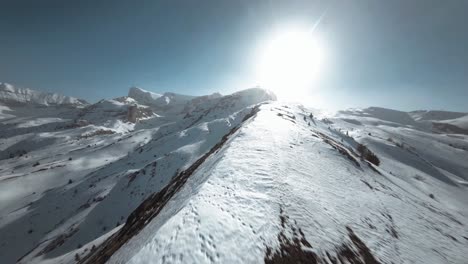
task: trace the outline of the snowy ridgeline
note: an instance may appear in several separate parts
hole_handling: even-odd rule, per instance
[[[25,88],[19,88],[7,83],[0,83],[0,100],[4,103],[12,102],[13,103],[25,103],[43,105],[73,105],[77,106],[81,105],[85,105],[88,103],[84,100],[78,99],[73,97],[65,96],[53,93],[41,92]]]
[[[0,101],[0,242],[0,263],[167,263],[295,263],[465,263],[468,252],[468,157],[467,114],[433,111],[403,112],[380,108],[342,111],[327,117],[301,106],[277,102],[274,95],[262,89],[251,89],[225,96],[218,94],[194,97],[171,93],[157,94],[132,87],[128,96],[87,104],[41,103],[2,97]]]

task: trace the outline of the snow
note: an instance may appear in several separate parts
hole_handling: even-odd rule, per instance
[[[99,245],[103,239],[117,223],[123,224],[128,216],[144,198],[164,187],[176,171],[193,163],[196,158],[217,143],[224,134],[241,121],[252,105],[263,101],[266,97],[256,98],[230,97],[210,97],[202,104],[196,106],[190,117],[180,112],[159,112],[166,116],[153,115],[139,121],[137,130],[135,124],[124,121],[132,101],[103,100],[90,106],[72,108],[57,106],[38,108],[30,105],[10,107],[13,116],[1,122],[0,146],[2,150],[0,160],[0,190],[2,201],[0,208],[0,232],[2,239],[0,246],[0,258],[2,263],[13,262],[26,254],[21,262],[42,262],[47,263],[69,261],[80,245]],[[50,245],[61,239],[67,240],[54,248]],[[77,252],[86,255],[84,251]]]
[[[66,96],[61,95],[53,93],[48,93],[40,92],[33,90],[25,88],[19,88],[7,83],[0,83],[0,101],[14,103],[33,103],[41,105],[58,105],[62,104],[67,105],[85,105],[88,103],[86,101],[72,97]]]
[[[456,133],[461,134],[468,134],[468,113],[441,111],[418,111],[406,112],[382,108],[376,107],[371,107],[364,109],[350,109],[338,112],[336,116],[347,120],[349,122],[355,122],[357,117],[363,124],[376,125],[383,125],[397,127],[403,126],[425,131],[431,131],[439,133],[445,133],[452,134]]]
[[[372,257],[383,263],[465,263],[468,245],[468,192],[468,135],[435,131],[431,124],[438,122],[463,128],[466,117],[463,113],[437,112],[405,112],[381,108],[356,109],[338,112],[336,116],[324,115],[324,111],[284,102],[275,102],[276,95],[256,87],[225,96],[219,94],[197,97],[168,93],[160,95],[132,87],[127,96],[90,105],[12,104],[0,103],[0,263],[72,263],[103,251],[104,245],[118,245],[115,240],[122,230],[133,230],[131,219],[142,224],[141,231],[129,232],[111,254],[108,263],[251,263],[268,262],[296,243],[295,254],[314,255],[320,264],[337,257],[345,258],[342,249],[346,247],[363,259],[363,244]],[[150,215],[152,208],[142,212],[142,205],[160,193],[165,194],[159,211],[149,218],[131,218],[137,215]],[[378,167],[359,157],[358,144],[364,144],[381,159]],[[128,119],[133,110],[139,114],[134,123]],[[178,181],[182,172],[186,172],[186,181]],[[4,90],[15,90],[12,86],[4,85]]]
[[[134,239],[111,258],[110,263],[161,263],[169,261],[175,263],[258,263],[264,261],[266,246],[279,247],[277,237],[282,228],[280,214],[287,215],[303,232],[317,254],[328,252],[333,256],[336,247],[346,240],[347,232],[345,226],[350,226],[359,237],[364,240],[378,260],[384,263],[464,263],[467,249],[466,231],[462,231],[468,217],[466,188],[441,180],[436,171],[446,174],[435,165],[417,165],[420,158],[408,159],[408,155],[398,159],[386,155],[386,150],[375,146],[386,143],[386,139],[368,138],[367,131],[355,130],[353,136],[368,144],[383,160],[379,175],[362,164],[361,168],[355,166],[318,138],[313,136],[316,132],[327,133],[339,142],[341,138],[349,140],[344,134],[330,132],[327,125],[319,122],[310,127],[301,118],[302,110],[274,106],[263,106],[253,121],[243,127],[225,149],[198,171],[155,219]],[[421,139],[420,135],[408,130],[404,139],[420,140],[419,147],[439,137]],[[468,157],[465,150],[460,157],[449,157],[458,160],[452,166],[460,168],[458,175],[466,170],[464,162]],[[334,129],[350,129],[346,122],[338,120]],[[277,116],[278,112],[296,116],[296,122]],[[391,136],[401,135],[401,131],[392,131],[392,126],[383,130]],[[451,148],[445,144],[437,149],[444,150]],[[400,156],[408,151],[397,148]],[[418,153],[430,152],[430,149],[418,150]],[[371,132],[381,131],[379,127],[374,127]],[[433,166],[435,170],[425,170]],[[433,194],[435,199],[430,198],[429,194]]]
[[[44,118],[36,118],[32,120],[29,120],[25,122],[23,122],[17,125],[18,128],[21,128],[34,127],[46,124],[58,122],[63,122],[64,120],[60,118],[48,117]]]
[[[158,101],[157,100],[163,96],[163,95],[144,90],[140,88],[136,87],[131,87],[128,94],[128,97],[144,105],[151,105]]]
[[[463,129],[467,129],[468,131],[468,114],[465,115],[461,117],[452,119],[444,120],[441,122],[446,123],[447,123],[458,127]]]
[[[465,116],[468,114],[466,113],[455,112],[443,111],[437,111],[419,110],[421,111],[417,111],[409,112],[409,113],[414,119],[418,121],[429,120],[435,121],[438,120],[443,120],[454,119]]]
[[[136,100],[143,100],[147,97],[148,97],[153,100],[155,100],[161,97],[163,95],[147,91],[142,89],[138,87],[131,87],[129,91],[128,96],[135,99]]]
[[[6,113],[12,110],[7,106],[1,105],[0,106],[0,120],[5,119],[11,118],[15,116],[13,115]]]

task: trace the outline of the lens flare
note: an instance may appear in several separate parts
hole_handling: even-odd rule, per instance
[[[286,30],[275,34],[260,47],[257,70],[259,85],[273,91],[280,97],[293,93],[298,94],[302,93],[311,88],[313,82],[317,77],[321,69],[323,57],[323,51],[317,37],[309,30]]]

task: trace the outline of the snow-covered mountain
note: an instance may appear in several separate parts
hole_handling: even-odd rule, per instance
[[[128,94],[128,97],[130,97],[144,104],[149,104],[147,105],[153,104],[156,100],[162,96],[163,95],[159,94],[144,90],[138,87],[131,87]]]
[[[389,126],[404,126],[425,131],[430,131],[438,133],[461,134],[468,134],[468,113],[441,111],[429,111],[425,110],[406,112],[395,110],[376,107],[372,107],[364,109],[352,109],[338,112],[337,115],[352,122],[357,116],[367,124],[381,124]]]
[[[257,87],[224,96],[217,94],[195,97],[167,93],[158,95],[133,87],[126,96],[81,107],[63,107],[52,105],[33,108],[22,105],[0,105],[0,250],[0,263],[327,263],[465,263],[468,252],[468,163],[468,135],[436,129],[434,123],[450,124],[459,128],[467,114],[446,112],[434,115],[423,112],[404,112],[380,108],[341,111],[334,116],[322,118],[316,110],[276,101],[275,94]]]
[[[78,99],[73,97],[65,96],[53,93],[49,93],[41,92],[25,88],[19,88],[7,83],[0,83],[0,102],[7,103],[22,103],[44,105],[74,105],[78,106],[87,104],[86,100]]]

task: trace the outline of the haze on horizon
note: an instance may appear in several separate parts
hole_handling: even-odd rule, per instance
[[[93,101],[125,95],[131,85],[159,93],[170,91],[183,94],[200,95],[220,92],[224,94],[259,85],[283,95],[294,95],[305,104],[318,108],[341,109],[351,107],[379,106],[402,110],[435,109],[468,112],[468,67],[468,31],[464,28],[468,23],[468,2],[462,1],[306,1],[140,1],[136,3],[128,1],[5,1],[0,8],[0,59],[0,81],[23,87],[61,93]]]

